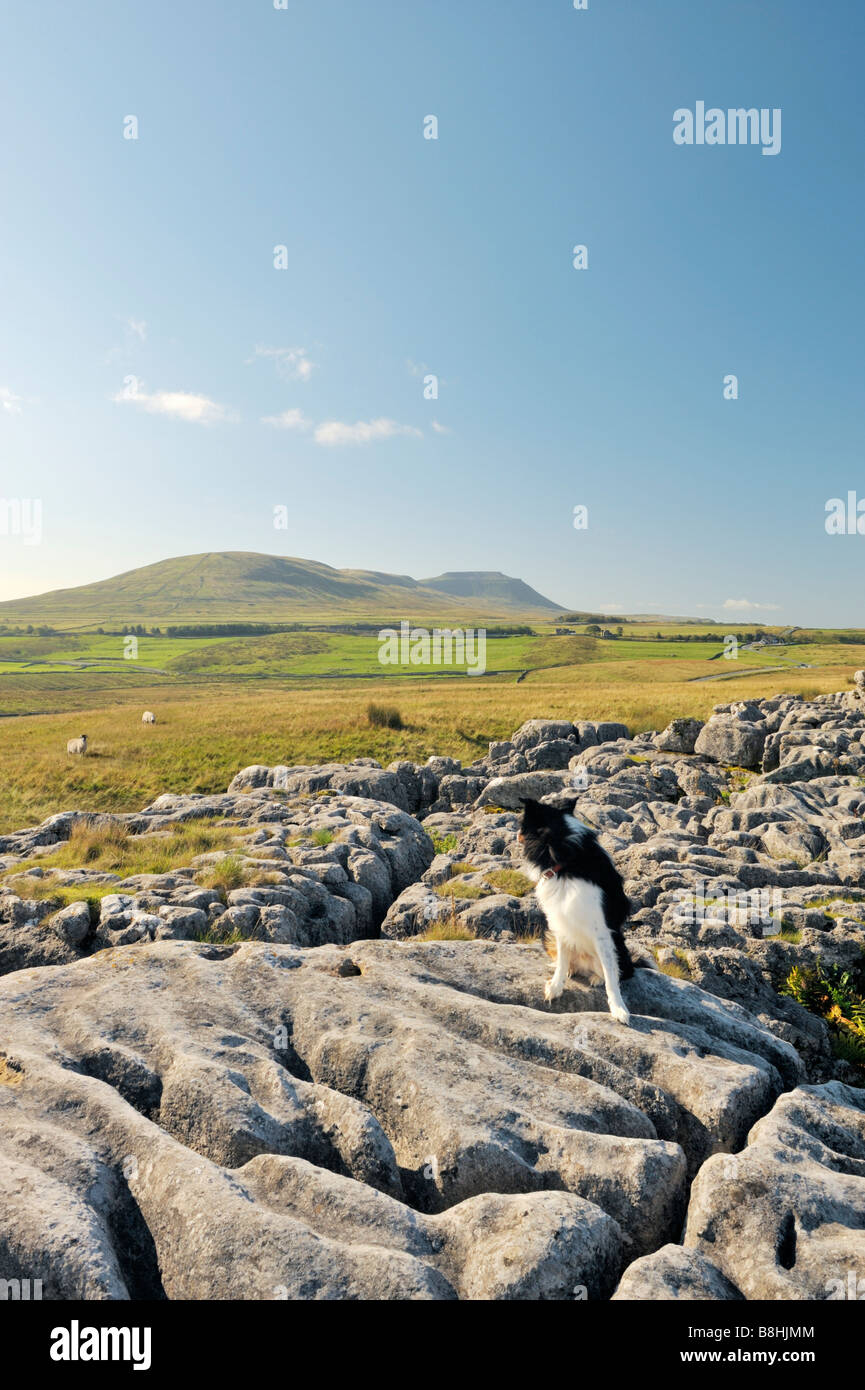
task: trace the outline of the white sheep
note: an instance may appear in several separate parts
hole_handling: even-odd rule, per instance
[[[87,737],[85,733],[77,738],[72,739],[67,742],[67,754],[84,755],[87,749]]]
[[[148,724],[156,724],[156,718],[154,713],[148,710],[143,713],[142,718],[142,722]]]

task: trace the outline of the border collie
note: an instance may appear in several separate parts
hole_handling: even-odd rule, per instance
[[[536,885],[536,894],[550,928],[545,941],[547,951],[556,962],[554,973],[545,986],[545,998],[549,1003],[562,995],[566,979],[576,973],[604,980],[610,1014],[625,1026],[631,1018],[621,996],[620,981],[632,977],[635,968],[621,931],[630,911],[630,903],[623,889],[621,878],[593,831],[569,812],[525,798],[519,836],[530,875]]]

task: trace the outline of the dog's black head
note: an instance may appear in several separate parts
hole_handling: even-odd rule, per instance
[[[559,868],[565,861],[570,848],[572,852],[575,833],[575,825],[572,814],[574,803],[564,809],[547,805],[531,799],[524,799],[523,804],[523,818],[518,838],[523,847],[524,854],[529,863],[542,870]]]

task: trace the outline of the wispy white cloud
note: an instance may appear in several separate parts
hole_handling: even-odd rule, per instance
[[[260,358],[272,359],[279,374],[287,378],[308,381],[317,365],[310,359],[306,348],[273,348],[259,345],[255,348],[253,357],[246,360],[248,364]]]
[[[20,414],[22,398],[17,395],[9,388],[4,386],[0,386],[0,409],[9,414]]]
[[[284,411],[277,415],[262,417],[262,423],[279,429],[298,430],[302,431],[311,428],[312,422],[304,416],[302,410],[293,408]]]
[[[207,425],[231,421],[238,418],[225,407],[215,402],[205,395],[181,391],[168,391],[146,392],[140,383],[132,379],[121,392],[111,398],[117,403],[135,405],[148,413],[162,415],[183,420],[187,422]]]
[[[351,444],[363,444],[378,440],[401,436],[422,437],[422,432],[414,427],[400,424],[388,418],[380,418],[369,422],[361,421],[352,424],[336,421],[325,422],[317,426],[314,433],[314,439],[317,444],[329,446]]]
[[[755,602],[745,599],[733,599],[729,598],[724,601],[723,607],[725,610],[748,611],[779,611],[780,605],[772,603],[763,603]]]
[[[452,430],[448,427],[435,420],[431,421],[431,427],[435,433],[447,435],[452,433]]]
[[[138,320],[130,317],[125,320],[127,328],[132,335],[136,337],[142,342],[146,341],[147,335],[147,323],[143,320]]]

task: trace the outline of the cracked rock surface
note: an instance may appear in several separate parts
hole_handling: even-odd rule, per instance
[[[798,1057],[735,1006],[704,996],[696,987],[648,971],[627,986],[635,1026],[624,1030],[599,1010],[593,989],[570,991],[567,1010],[542,1012],[543,956],[539,947],[485,943],[396,943],[372,941],[307,950],[265,943],[223,947],[165,941],[101,953],[71,965],[12,973],[0,981],[4,1025],[0,1088],[0,1215],[4,1267],[41,1279],[50,1297],[281,1297],[281,1287],[293,1297],[532,1298],[609,1295],[628,1262],[677,1237],[685,1213],[688,1179],[711,1155],[736,1149],[798,1068]]]
[[[70,811],[0,840],[0,1278],[41,1278],[47,1299],[825,1299],[865,1295],[865,1093],[862,1070],[839,1054],[825,1021],[782,992],[792,970],[862,971],[865,930],[865,673],[847,693],[807,700],[792,695],[716,706],[709,721],[673,720],[665,731],[636,736],[615,722],[532,719],[465,768],[455,759],[243,768],[223,795],[166,794],[137,814],[102,816]],[[575,808],[617,862],[633,907],[626,938],[643,967],[623,987],[633,1026],[611,1020],[603,990],[574,978],[554,1006],[544,1004],[543,920],[516,843],[521,797]],[[79,828],[113,827],[155,850],[176,826],[230,826],[232,848],[194,855],[161,872],[123,875],[49,862]],[[240,866],[235,887],[218,879],[224,859]]]

